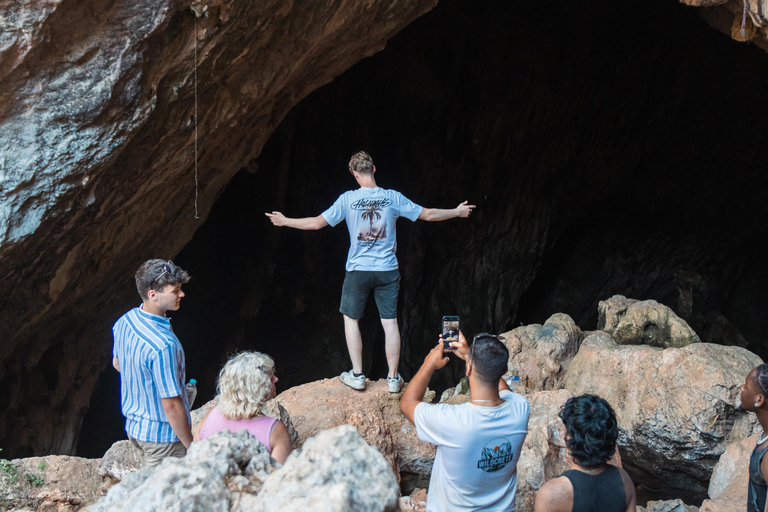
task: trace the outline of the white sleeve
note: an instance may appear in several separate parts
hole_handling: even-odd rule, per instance
[[[438,445],[443,444],[445,439],[442,426],[446,424],[445,419],[443,408],[444,404],[429,404],[421,401],[416,407],[414,411],[414,422],[419,439],[423,441]]]

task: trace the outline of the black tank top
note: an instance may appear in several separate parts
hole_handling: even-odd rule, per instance
[[[768,444],[764,447],[759,449],[756,445],[750,457],[749,468],[748,503],[748,512],[761,512],[765,511],[766,494],[768,487],[761,471],[761,462],[767,450],[768,452]]]
[[[592,476],[579,470],[568,470],[561,475],[569,479],[573,487],[573,503],[572,512],[625,512],[627,508],[627,501],[623,482],[619,470],[614,466],[608,464],[603,472]]]

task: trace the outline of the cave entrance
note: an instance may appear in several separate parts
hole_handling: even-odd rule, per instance
[[[402,336],[401,374],[408,380],[435,341],[442,314],[459,314],[466,332],[504,332],[522,321],[539,323],[555,312],[569,313],[585,329],[595,329],[596,302],[615,294],[659,301],[686,312],[705,340],[744,344],[765,358],[763,318],[768,277],[758,264],[765,249],[767,188],[757,136],[768,114],[768,64],[764,51],[735,42],[706,25],[694,9],[671,2],[563,2],[462,1],[443,2],[392,39],[386,48],[310,95],[289,113],[256,160],[236,176],[218,200],[206,222],[175,261],[193,274],[183,308],[174,316],[174,325],[187,351],[188,374],[200,382],[200,401],[213,397],[216,374],[229,353],[247,348],[267,352],[276,359],[280,389],[335,375],[350,368],[338,306],[349,235],[343,226],[308,233],[272,227],[263,212],[277,210],[294,217],[319,215],[344,191],[356,186],[345,169],[350,155],[363,148],[375,158],[379,186],[396,189],[420,205],[448,208],[466,199],[479,206],[469,222],[398,223],[398,253],[403,277],[398,314]],[[362,321],[366,376],[384,378],[383,335],[372,300]],[[454,363],[431,383],[437,390],[453,385],[464,369]],[[116,400],[115,376],[104,377],[102,399]],[[80,437],[92,444],[92,417]],[[91,414],[104,412],[103,404],[94,404]]]

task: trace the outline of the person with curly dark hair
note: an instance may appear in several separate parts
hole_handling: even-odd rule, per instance
[[[633,482],[625,470],[610,463],[616,452],[616,443],[618,436],[618,424],[615,413],[607,401],[597,396],[588,394],[568,399],[559,414],[566,430],[566,444],[569,454],[571,468],[543,485],[538,492],[535,502],[535,512],[636,512],[636,496]]]
[[[768,364],[761,364],[750,371],[744,383],[741,387],[741,408],[746,411],[755,413],[762,429],[756,441],[756,445],[751,455],[749,465],[748,499],[747,512],[765,512],[768,492],[768,458],[764,457],[768,449],[768,404]]]

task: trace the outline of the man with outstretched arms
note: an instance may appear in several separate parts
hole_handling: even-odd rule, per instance
[[[275,226],[285,226],[303,230],[317,230],[329,225],[334,226],[345,219],[350,237],[350,248],[348,254],[340,308],[344,321],[346,340],[353,370],[341,373],[340,381],[355,389],[364,390],[365,378],[362,372],[362,342],[358,321],[363,315],[368,295],[373,291],[385,333],[385,348],[388,366],[388,386],[391,393],[398,393],[404,382],[398,371],[400,348],[400,336],[397,321],[397,302],[399,291],[400,277],[396,255],[396,220],[401,216],[412,220],[440,221],[458,217],[468,217],[475,207],[464,202],[454,209],[429,209],[415,204],[396,191],[378,188],[374,176],[376,169],[370,156],[363,151],[351,157],[348,168],[361,188],[343,193],[330,208],[317,217],[289,218],[276,211],[266,214]]]
[[[502,377],[507,370],[508,351],[500,337],[483,333],[475,337],[471,349],[461,332],[458,342],[452,342],[456,355],[465,361],[471,396],[470,402],[458,405],[426,403],[422,400],[433,372],[445,366],[449,360],[441,343],[431,350],[424,362],[403,393],[400,404],[401,411],[415,426],[419,439],[437,445],[427,496],[426,512],[491,510],[496,511],[515,511],[516,467],[527,432],[529,405],[524,396],[511,392]]]
[[[190,280],[189,274],[169,260],[151,259],[142,264],[135,275],[136,286],[144,303],[124,314],[113,326],[113,366],[121,375],[121,410],[126,419],[126,431],[131,442],[139,451],[143,465],[156,466],[167,456],[183,457],[192,440],[188,400],[185,390],[185,358],[184,351],[165,314],[179,309],[181,300],[185,295],[180,286]]]

